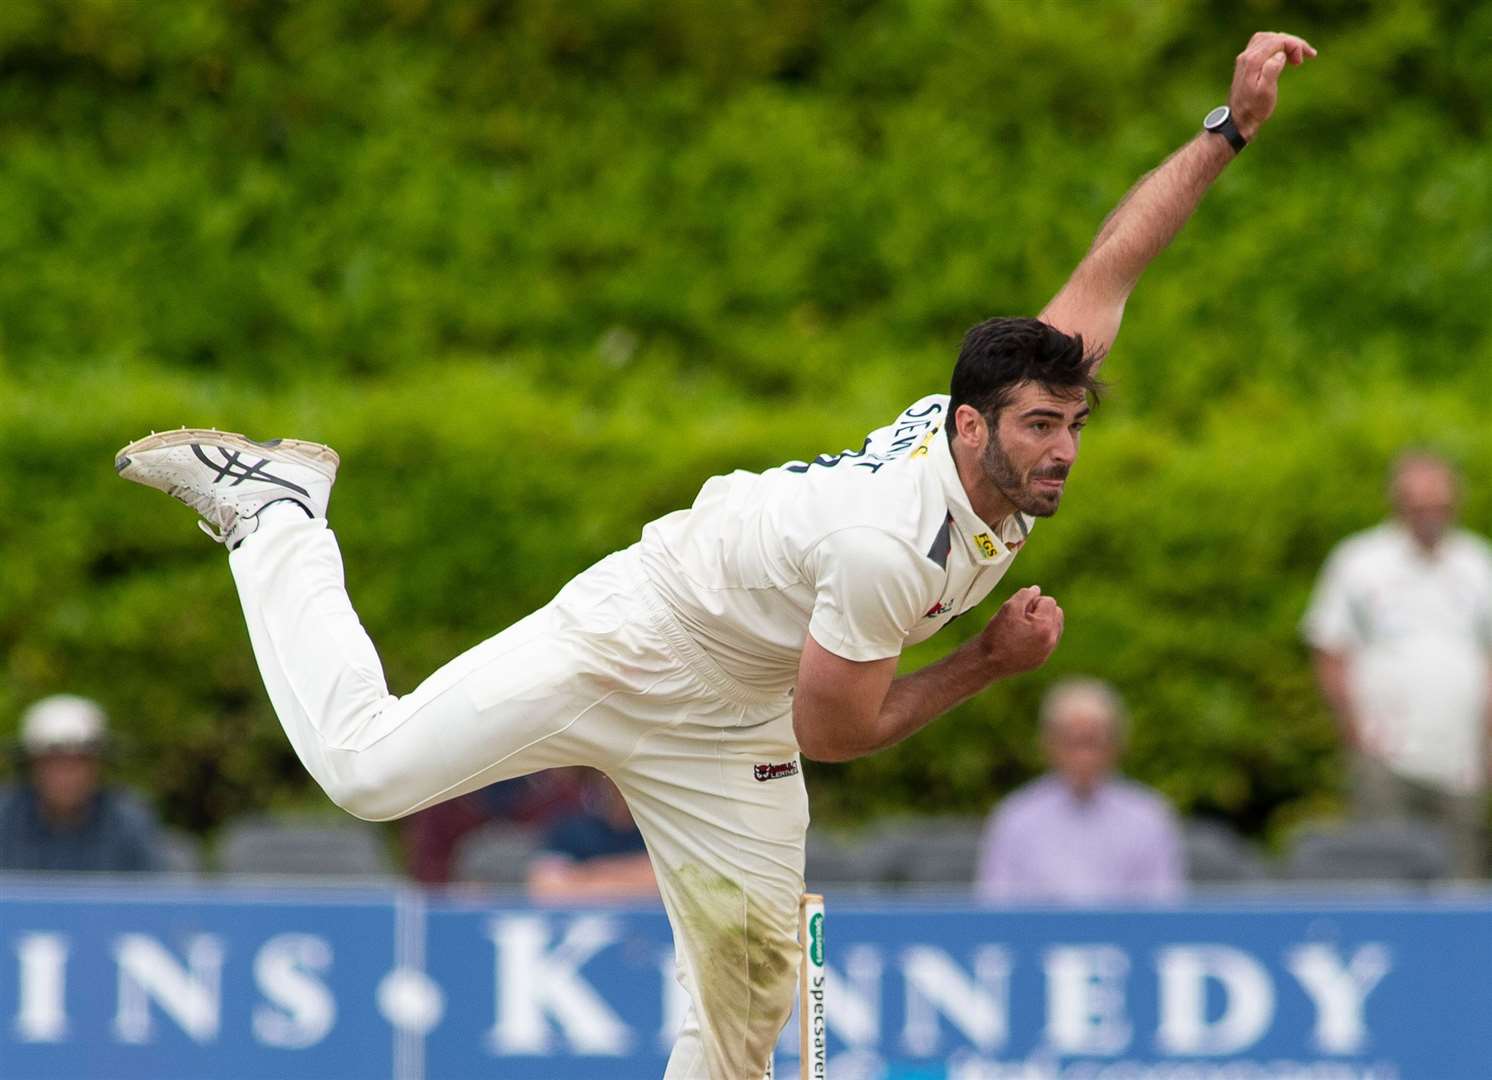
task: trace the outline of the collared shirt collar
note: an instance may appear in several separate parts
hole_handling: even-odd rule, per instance
[[[1034,521],[1030,516],[1015,512],[994,526],[983,521],[973,509],[958,472],[946,432],[941,426],[929,432],[923,445],[939,475],[953,522],[977,561],[982,564],[992,564],[1006,559],[1019,549],[1024,542]]]
[[[1390,518],[1385,523],[1385,527],[1399,546],[1402,554],[1407,559],[1418,564],[1435,565],[1440,563],[1445,559],[1448,547],[1454,535],[1454,529],[1449,527],[1433,549],[1427,550],[1421,545],[1407,524],[1397,518]]]
[[[1079,813],[1092,812],[1101,807],[1117,789],[1112,775],[1102,777],[1085,796],[1077,792],[1064,776],[1054,770],[1046,774],[1043,779],[1058,802],[1071,812]]]

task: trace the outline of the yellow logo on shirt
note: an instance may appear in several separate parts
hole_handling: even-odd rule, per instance
[[[922,439],[918,446],[911,451],[909,458],[916,458],[926,456],[929,452],[929,447],[933,438],[940,431],[940,427],[933,427]]]
[[[974,536],[974,542],[983,554],[985,558],[995,558],[997,553],[995,545],[991,537],[988,533],[981,533]]]

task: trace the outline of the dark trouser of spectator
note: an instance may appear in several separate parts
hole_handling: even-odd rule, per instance
[[[1450,845],[1453,871],[1458,878],[1481,878],[1487,873],[1486,844],[1487,799],[1485,793],[1459,794],[1398,774],[1377,758],[1357,752],[1353,758],[1351,779],[1354,810],[1361,819],[1410,819],[1430,822],[1443,827]]]

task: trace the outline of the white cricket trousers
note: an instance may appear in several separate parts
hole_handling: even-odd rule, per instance
[[[448,663],[403,698],[389,694],[377,654],[348,599],[338,545],[324,520],[267,520],[229,557],[254,651],[273,706],[298,757],[334,802],[359,818],[390,820],[495,782],[550,767],[588,765],[606,772],[622,791],[646,842],[675,939],[680,977],[692,1004],[670,1058],[664,1080],[758,1080],[791,1008],[798,961],[794,924],[803,882],[803,839],[808,820],[806,793],[798,770],[777,779],[757,780],[756,765],[798,764],[788,697],[754,692],[719,670],[677,623],[644,577],[634,548],[610,556],[570,581],[548,605]]]

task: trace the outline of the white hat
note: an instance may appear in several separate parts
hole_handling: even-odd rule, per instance
[[[29,756],[62,751],[100,751],[106,740],[106,714],[96,702],[76,695],[58,694],[34,702],[23,714],[21,725],[21,744]]]

